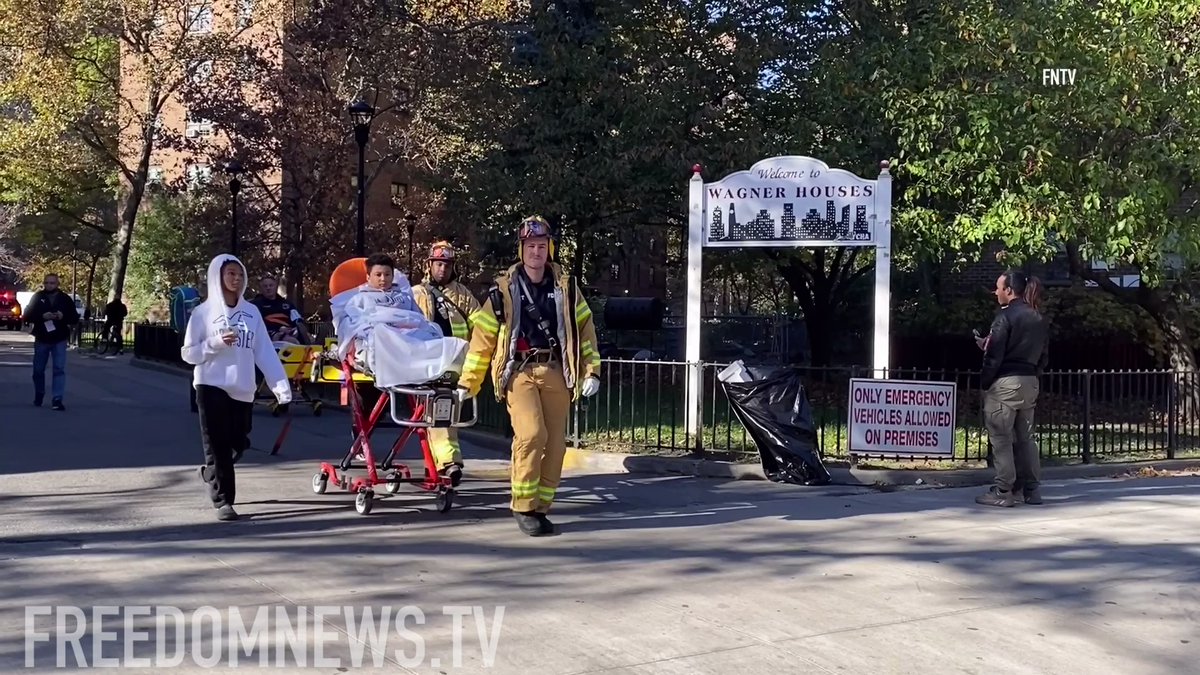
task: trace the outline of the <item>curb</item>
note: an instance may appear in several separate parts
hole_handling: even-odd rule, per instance
[[[692,458],[664,457],[626,453],[600,452],[568,447],[563,469],[596,473],[619,474],[623,473],[668,476],[687,476],[736,480],[768,480],[760,464],[748,464]],[[921,485],[931,487],[971,487],[991,484],[995,473],[989,469],[914,470],[896,469],[858,469],[831,466],[832,484],[856,486],[900,486]],[[1133,462],[1041,467],[1042,481],[1111,477],[1118,474],[1145,469],[1178,470],[1200,467],[1200,458]],[[506,455],[510,453],[511,440],[494,433],[471,429],[460,429],[460,437],[488,450]],[[174,375],[186,375],[188,369],[172,364],[135,358],[130,359],[133,366]],[[337,401],[326,401],[328,409],[345,410]]]

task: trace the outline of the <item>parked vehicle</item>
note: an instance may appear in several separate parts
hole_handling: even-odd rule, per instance
[[[0,293],[0,325],[10,330],[19,330],[21,327],[21,306],[17,301],[15,294],[11,291],[4,291]]]

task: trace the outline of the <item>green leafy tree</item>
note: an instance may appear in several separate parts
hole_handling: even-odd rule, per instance
[[[795,45],[777,29],[740,20],[732,3],[697,4],[679,1],[647,4],[628,0],[534,1],[519,28],[495,32],[475,46],[479,59],[496,64],[459,83],[459,95],[432,117],[439,137],[460,140],[436,148],[451,216],[480,228],[481,247],[499,264],[513,259],[513,232],[520,217],[536,212],[548,218],[564,235],[564,248],[581,270],[585,260],[591,271],[607,263],[607,252],[666,236],[665,228],[681,229],[687,225],[680,199],[694,163],[705,165],[707,175],[742,168],[758,158],[761,135],[750,112],[758,100],[763,67]]]
[[[109,299],[122,296],[136,220],[148,185],[150,159],[156,147],[189,145],[181,135],[159,126],[160,115],[193,80],[206,61],[220,60],[235,49],[248,27],[218,20],[211,2],[184,0],[65,0],[34,3],[0,0],[0,43],[6,46],[0,65],[0,108],[13,112],[0,120],[0,178],[5,179],[3,200],[20,202],[35,212],[50,210],[91,229],[113,235]]]
[[[1073,273],[1150,314],[1160,329],[1172,368],[1194,371],[1197,364],[1184,313],[1193,296],[1200,253],[1200,210],[1194,207],[1195,169],[1200,152],[1200,46],[1194,38],[1200,26],[1200,5],[1149,0],[1064,0],[1050,4],[1028,0],[1002,4],[971,0],[895,3],[892,20],[904,29],[904,40],[878,39],[857,55],[852,95],[862,106],[881,105],[899,144],[898,180],[902,189],[894,225],[917,251],[980,251],[988,242],[1003,242],[1012,264],[1047,258],[1062,246],[1068,253]],[[1137,288],[1123,288],[1089,263],[1095,260],[1136,268],[1142,279]],[[1074,83],[1043,82],[1043,69],[1073,68]],[[1191,390],[1188,413],[1200,410],[1200,397]]]

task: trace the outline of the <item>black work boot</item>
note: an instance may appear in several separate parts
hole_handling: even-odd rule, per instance
[[[989,491],[975,498],[976,503],[983,505],[999,507],[1013,507],[1015,503],[1011,492],[1002,492],[996,487],[992,487]]]
[[[43,406],[44,398],[44,394],[35,394],[34,402],[34,406],[39,407]]]
[[[542,533],[548,535],[557,533],[557,528],[548,518],[547,514],[538,512],[534,515],[538,520],[540,524]]]
[[[1040,488],[1025,489],[1023,492],[1024,503],[1032,505],[1039,505],[1043,504],[1043,500],[1040,494]]]
[[[239,516],[232,506],[226,505],[217,509],[217,519],[223,521],[231,521],[238,520]]]
[[[65,411],[65,407],[61,399],[53,399],[52,404],[52,409],[56,411]]]
[[[463,474],[461,465],[456,463],[444,466],[441,471],[442,475],[450,479],[452,487],[457,487],[461,482]]]
[[[530,536],[541,536],[545,534],[543,530],[541,522],[536,516],[535,512],[513,512],[514,518],[516,519],[519,529],[524,533]]]

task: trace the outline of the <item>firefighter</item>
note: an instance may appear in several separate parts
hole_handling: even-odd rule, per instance
[[[470,340],[471,318],[480,307],[480,303],[467,287],[457,281],[456,250],[447,240],[433,243],[428,256],[425,282],[413,287],[414,300],[426,318],[438,324],[445,335]],[[428,439],[435,462],[442,468],[442,472],[457,486],[461,480],[463,464],[457,428],[428,428]]]
[[[513,431],[511,470],[511,509],[521,532],[538,537],[556,532],[547,516],[560,482],[566,450],[566,429],[571,403],[599,391],[600,359],[592,313],[575,282],[558,264],[550,261],[555,252],[550,225],[538,215],[522,221],[519,231],[519,262],[498,276],[473,321],[471,344],[459,382],[463,398],[476,397],[490,368],[496,399],[506,403]]]

